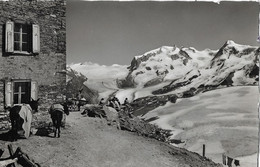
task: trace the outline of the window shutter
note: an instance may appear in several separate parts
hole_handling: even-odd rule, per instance
[[[13,101],[12,94],[13,93],[12,90],[13,90],[12,87],[12,82],[6,82],[5,85],[5,102],[6,106],[12,106],[13,105]]]
[[[37,100],[38,98],[38,91],[37,82],[35,81],[31,81],[31,97],[33,100]]]
[[[13,52],[14,50],[14,22],[10,21],[8,21],[6,22],[5,33],[5,52]]]
[[[39,53],[40,51],[40,32],[39,25],[33,24],[32,27],[32,49],[33,53]]]

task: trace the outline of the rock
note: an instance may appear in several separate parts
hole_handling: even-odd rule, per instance
[[[82,115],[84,115],[84,113],[88,115],[90,117],[98,117],[102,118],[106,117],[106,114],[102,108],[102,106],[91,104],[86,104],[88,105],[84,105],[83,108],[84,111],[83,111]]]
[[[132,112],[127,107],[125,108],[119,112],[119,116],[120,124],[121,129],[126,130],[137,133],[138,135],[145,136],[147,137],[156,139],[160,141],[164,141],[164,142],[168,140],[169,136],[171,136],[170,130],[166,130],[162,129],[155,125],[151,124],[132,115],[130,117],[129,112]]]
[[[118,129],[121,129],[120,124],[119,117],[118,113],[114,108],[106,106],[103,106],[103,111],[105,112],[106,116],[106,120],[107,120],[109,125],[116,125]]]

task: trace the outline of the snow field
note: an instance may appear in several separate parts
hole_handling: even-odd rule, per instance
[[[202,154],[202,145],[206,144],[206,156],[216,162],[221,163],[222,161],[222,153],[224,153],[228,156],[240,160],[241,167],[255,167],[257,162],[256,156],[258,141],[258,114],[257,110],[258,98],[258,88],[255,86],[245,86],[241,87],[231,87],[203,93],[200,94],[191,98],[182,99],[173,104],[168,103],[167,105],[158,108],[146,114],[144,118],[148,119],[152,117],[159,117],[159,119],[151,122],[163,128],[172,130],[172,138],[184,140],[186,143],[179,146],[192,151]]]

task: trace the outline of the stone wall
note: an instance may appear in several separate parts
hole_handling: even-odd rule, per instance
[[[66,69],[66,22],[65,16],[66,8],[64,0],[56,1],[38,1],[32,0],[28,1],[22,0],[16,0],[14,1],[0,2],[0,74],[0,79],[3,83],[5,80],[16,79],[29,79],[37,81],[39,88],[38,97],[46,97],[41,100],[42,105],[52,100],[47,98],[57,98],[52,96],[47,95],[51,92],[47,88],[51,86],[53,87],[52,92],[57,92],[53,94],[60,94],[63,92],[58,92],[65,88],[66,76],[64,72]],[[6,55],[4,50],[5,46],[5,24],[7,20],[28,22],[39,25],[40,29],[40,53],[35,55]],[[1,104],[4,94],[0,84],[0,102]]]
[[[0,82],[0,111],[3,111],[4,109],[4,83],[2,82]]]

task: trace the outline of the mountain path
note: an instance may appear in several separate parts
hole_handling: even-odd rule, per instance
[[[43,167],[120,167],[136,167],[140,166],[145,167],[159,167],[157,166],[166,167],[182,167],[186,166],[184,162],[182,162],[176,157],[168,153],[170,149],[163,143],[155,140],[142,137],[130,132],[117,130],[116,127],[106,125],[106,120],[97,118],[84,117],[78,112],[72,112],[67,118],[67,124],[65,128],[61,130],[61,138],[53,138],[49,136],[38,136],[32,135],[27,139],[20,139],[16,142],[12,142],[13,148],[15,149],[19,146],[26,153]],[[10,142],[0,141],[1,149],[6,148],[3,157],[9,157],[7,146]]]

